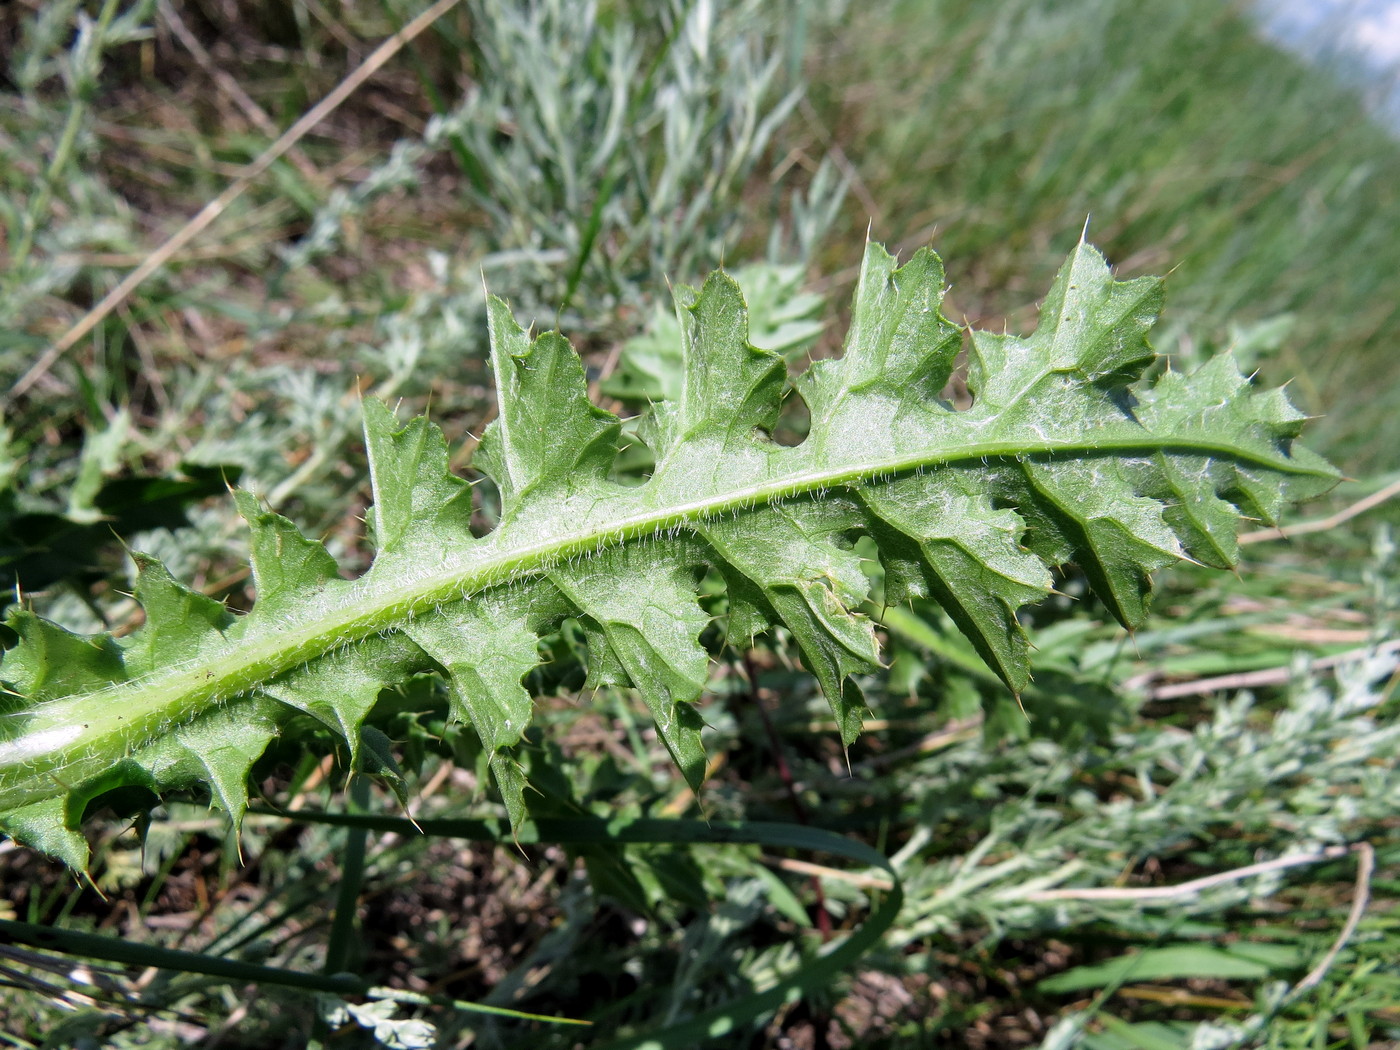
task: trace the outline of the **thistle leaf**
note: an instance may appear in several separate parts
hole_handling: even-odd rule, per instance
[[[505,521],[522,502],[565,499],[570,493],[592,491],[601,486],[616,457],[620,420],[589,402],[582,363],[567,341],[557,333],[547,333],[532,341],[514,320],[504,302],[492,296],[488,303],[492,363],[498,384],[499,416],[486,428],[475,461],[495,480],[502,493]]]
[[[858,610],[867,597],[868,581],[849,542],[841,537],[862,521],[851,501],[832,497],[821,502],[760,509],[741,519],[711,523],[699,530],[715,552],[731,598],[754,610],[743,617],[750,632],[780,623],[788,628],[834,710],[843,744],[848,745],[859,735],[863,702],[849,676],[873,670],[878,666],[878,651],[872,622]]]
[[[865,413],[873,411],[889,421],[891,431],[908,412],[922,412],[936,402],[952,372],[954,360],[961,346],[961,331],[940,314],[944,277],[941,261],[929,248],[921,249],[905,266],[896,268],[894,258],[874,245],[866,253],[842,358],[815,362],[798,381],[798,387],[809,407],[812,419],[812,440],[844,443],[852,433],[863,434],[871,428],[858,422]]]
[[[237,705],[214,708],[137,753],[148,778],[146,783],[153,791],[170,784],[206,783],[212,800],[228,814],[235,828],[241,824],[248,801],[247,778],[253,763],[259,758],[278,731],[278,706],[270,701],[260,698],[251,698]]]
[[[1040,600],[1050,591],[1050,575],[1043,562],[1020,546],[1025,523],[1012,511],[995,509],[986,495],[975,491],[975,479],[966,472],[948,471],[902,479],[861,494],[871,512],[872,530],[886,564],[886,602],[898,605],[917,595],[935,598],[966,636],[982,658],[1013,692],[1019,694],[1029,682],[1028,642],[1016,614],[1020,606]]]
[[[374,497],[371,512],[371,538],[381,558],[403,557],[411,560],[430,556],[439,549],[438,536],[441,531],[467,531],[471,514],[470,485],[449,473],[447,447],[440,431],[426,419],[415,419],[401,429],[389,408],[371,398],[364,406],[364,431]]]
[[[36,703],[102,689],[127,678],[120,647],[113,638],[102,635],[87,637],[76,635],[23,609],[10,612],[7,624],[18,635],[19,643],[5,655],[3,663],[4,681],[9,690],[23,700]]]
[[[539,664],[537,641],[539,630],[549,620],[519,596],[488,593],[477,600],[452,603],[435,616],[418,618],[404,628],[408,636],[437,661],[447,674],[453,697],[453,716],[471,723],[488,752],[511,747],[518,743],[531,717],[531,699],[521,680]]]
[[[292,668],[272,678],[260,690],[267,696],[317,719],[341,738],[350,750],[351,766],[355,766],[362,737],[361,726],[382,690],[406,679],[424,664],[421,650],[401,635],[365,638],[352,648],[326,654],[312,663]]]
[[[62,795],[18,808],[0,815],[0,830],[14,839],[64,862],[72,871],[86,870],[89,849],[86,840],[80,831],[70,826],[66,811],[68,802]]]
[[[145,613],[145,623],[124,648],[121,657],[125,677],[138,677],[156,672],[164,665],[167,653],[174,651],[197,651],[206,641],[222,638],[223,633],[234,621],[233,616],[221,602],[191,590],[172,578],[165,566],[147,555],[136,553],[132,555],[139,569],[134,594]]]
[[[699,639],[709,620],[696,581],[712,570],[725,580],[731,642],[779,625],[791,633],[831,705],[845,744],[858,736],[865,706],[854,678],[880,665],[856,538],[872,540],[884,569],[886,600],[934,597],[1000,680],[1017,692],[1029,681],[1028,645],[1017,612],[1048,593],[1051,568],[1073,561],[1124,625],[1142,622],[1153,569],[1182,558],[1229,566],[1241,514],[1272,522],[1285,500],[1319,494],[1338,477],[1324,461],[1293,444],[1303,420],[1280,392],[1260,392],[1223,356],[1189,377],[1169,372],[1152,385],[1138,381],[1153,355],[1146,336],[1163,299],[1158,279],[1117,282],[1096,250],[1080,243],[1058,275],[1030,337],[970,333],[968,380],[975,402],[963,410],[939,398],[964,338],[942,314],[943,267],[927,249],[901,267],[878,245],[868,245],[844,355],[815,363],[789,385],[782,357],[750,345],[743,294],[724,274],[675,294],[684,363],[678,399],[657,404],[640,431],[656,457],[653,475],[639,486],[612,480],[622,424],[589,400],[582,362],[558,333],[529,337],[495,298],[487,309],[500,406],[474,461],[502,493],[501,524],[485,537],[471,532],[471,486],[451,473],[442,432],[424,418],[401,425],[385,405],[365,402],[365,433],[375,500],[369,523],[377,558],[361,578],[346,581],[325,549],[243,492],[235,497],[251,528],[256,604],[241,616],[179,585],[154,561],[141,559],[137,588],[148,622],[128,639],[80,638],[20,610],[9,621],[21,641],[0,663],[0,820],[9,833],[78,865],[83,849],[78,828],[88,801],[115,786],[160,791],[203,784],[221,806],[240,817],[250,763],[289,717],[305,711],[335,731],[359,763],[394,774],[388,740],[364,723],[382,689],[427,670],[446,676],[452,713],[476,729],[513,825],[527,817],[525,773],[514,755],[532,713],[524,681],[539,661],[538,638],[569,618],[584,629],[590,683],[636,688],[688,783],[699,788],[705,766],[701,738],[707,657]],[[785,448],[770,437],[790,389],[807,401],[812,427],[801,444]]]
[[[708,657],[697,640],[708,618],[699,604],[685,544],[675,544],[660,558],[654,550],[624,547],[606,551],[580,565],[553,570],[550,576],[584,623],[590,651],[590,685],[635,685],[650,710],[661,737],[692,789],[701,786],[705,761],[699,733],[704,724],[692,705],[705,685]],[[605,659],[594,659],[592,653],[607,654]]]
[[[235,491],[235,501],[251,532],[251,566],[257,599],[255,614],[264,621],[295,611],[307,601],[309,594],[323,591],[338,582],[338,566],[322,545],[303,536],[291,521],[264,508],[254,495],[245,491]]]

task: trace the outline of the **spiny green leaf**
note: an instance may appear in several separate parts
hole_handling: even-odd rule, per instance
[[[537,641],[540,629],[549,620],[531,599],[541,590],[536,586],[528,598],[518,593],[487,593],[478,600],[452,603],[433,616],[417,618],[404,628],[408,636],[439,663],[447,675],[453,693],[452,715],[472,723],[487,751],[515,746],[530,721],[531,699],[521,680],[539,664]]]
[[[549,576],[576,609],[588,635],[591,685],[632,685],[638,689],[651,712],[662,739],[690,785],[698,790],[703,778],[705,759],[699,736],[704,723],[692,705],[704,688],[709,658],[697,640],[708,619],[696,600],[694,577],[683,544],[677,544],[661,559],[645,548],[623,547],[607,550],[579,565],[554,569]]]
[[[797,382],[812,415],[812,435],[818,440],[841,441],[847,437],[846,415],[853,424],[861,413],[878,412],[894,426],[908,411],[923,411],[938,398],[950,376],[961,342],[960,331],[940,314],[944,280],[942,263],[927,247],[917,252],[910,262],[896,269],[895,260],[882,250],[866,252],[842,358],[816,362]]]
[[[338,566],[322,545],[304,536],[291,521],[264,508],[257,498],[250,493],[241,490],[234,493],[237,507],[251,529],[250,555],[256,597],[255,614],[264,624],[303,606],[312,595],[338,583]],[[367,413],[374,412],[367,402]]]
[[[675,290],[677,315],[681,322],[684,365],[680,400],[659,404],[655,410],[655,429],[648,431],[658,459],[657,475],[677,472],[676,459],[695,469],[704,459],[718,455],[752,455],[762,450],[755,438],[766,438],[776,424],[785,387],[786,367],[781,355],[749,344],[743,296],[737,284],[722,272],[711,276],[700,293],[684,285]]]
[[[518,830],[529,816],[525,798],[525,792],[528,786],[524,772],[519,763],[504,749],[491,754],[490,769],[502,797],[512,829]]]
[[[586,492],[603,482],[616,455],[620,424],[616,417],[589,402],[582,363],[562,335],[549,332],[531,341],[514,320],[505,303],[492,296],[488,304],[492,362],[497,377],[500,414],[487,428],[476,454],[477,462],[501,488],[505,519],[525,500],[560,499],[574,492]]]
[[[165,566],[147,555],[136,553],[132,555],[139,569],[134,594],[145,613],[145,624],[123,649],[122,660],[125,676],[136,677],[157,672],[164,664],[170,651],[195,651],[210,638],[221,638],[224,630],[233,623],[233,616],[221,602],[191,590],[172,578]]]
[[[1012,511],[995,509],[986,494],[976,492],[975,479],[962,470],[902,479],[861,494],[872,513],[872,528],[886,565],[886,602],[900,604],[914,596],[930,596],[940,603],[991,669],[1018,695],[1029,682],[1028,642],[1016,614],[1020,606],[1040,600],[1050,591],[1050,575],[1043,562],[1020,546],[1025,523]]]
[[[371,537],[381,556],[424,557],[436,551],[439,530],[467,530],[471,514],[470,485],[449,473],[447,448],[439,429],[422,417],[399,429],[396,418],[382,403],[372,400],[365,402],[365,438],[374,497],[371,513]]]
[[[868,581],[850,544],[841,537],[862,522],[851,501],[833,497],[826,501],[760,509],[743,518],[707,524],[699,530],[718,556],[732,602],[743,603],[753,610],[744,617],[752,629],[783,623],[792,633],[810,670],[815,674],[836,715],[843,743],[848,745],[859,735],[863,701],[849,679],[852,674],[871,671],[878,665],[878,651],[872,623],[857,610],[867,597]]]
[[[67,816],[67,799],[61,795],[0,814],[0,830],[14,839],[62,861],[75,871],[86,870],[89,846],[79,830],[71,826]]]
[[[688,436],[705,431],[722,432],[730,442],[747,443],[755,430],[770,432],[777,420],[787,371],[780,354],[755,347],[748,341],[747,312],[739,286],[724,273],[711,275],[700,294],[683,285],[677,290],[676,301],[684,335],[685,377],[677,417],[682,433]]]
[[[376,777],[388,784],[401,806],[406,809],[409,803],[407,782],[393,751],[392,743],[386,734],[375,727],[366,725],[359,730],[361,747],[357,749],[357,767],[363,772]]]
[[[422,651],[401,635],[365,638],[352,648],[328,653],[310,664],[295,667],[272,678],[262,688],[262,692],[288,706],[314,717],[340,736],[350,749],[352,767],[355,763],[362,736],[360,727],[382,690],[407,678],[423,665]]]
[[[19,637],[19,643],[5,655],[3,664],[4,682],[12,692],[33,703],[99,690],[127,678],[120,647],[115,640],[107,636],[84,637],[69,632],[24,610],[11,611],[7,624]]]
[[[236,706],[216,707],[138,752],[142,765],[149,776],[146,784],[154,791],[167,784],[202,782],[207,784],[212,798],[229,816],[235,828],[241,824],[248,801],[247,778],[253,763],[259,758],[278,731],[278,706],[270,700],[251,698]]]
[[[824,303],[820,295],[801,291],[805,278],[801,267],[758,264],[731,271],[747,302],[750,343],[793,360],[814,342],[824,329],[820,317]],[[652,403],[664,400],[679,401],[684,380],[684,336],[674,309],[657,305],[644,333],[624,343],[617,369],[602,384],[603,394],[633,403]]]
[[[417,618],[405,627],[406,634],[440,665],[448,680],[452,716],[471,723],[490,757],[490,767],[515,827],[525,818],[524,776],[508,752],[518,743],[531,718],[532,700],[521,679],[539,664],[537,641],[540,630],[557,616],[562,605],[552,587],[526,584],[505,593],[486,593],[476,600],[451,603],[432,616]]]
[[[1151,498],[1135,495],[1126,465],[1105,456],[1074,459],[1031,459],[1021,464],[1018,491],[1020,503],[1039,505],[1034,520],[1044,534],[1066,544],[1102,601],[1124,626],[1134,626],[1145,618],[1151,571],[1180,559],[1184,552],[1164,518],[1162,505]]]
[[[644,485],[613,481],[620,421],[589,402],[582,363],[558,333],[529,338],[496,299],[488,311],[500,407],[475,460],[502,492],[503,520],[488,536],[472,535],[470,486],[450,473],[441,431],[422,418],[402,425],[384,405],[365,403],[365,433],[375,498],[369,521],[378,556],[361,578],[346,581],[325,549],[243,492],[236,499],[251,527],[256,604],[238,616],[178,585],[154,562],[142,561],[137,589],[148,622],[125,641],[79,638],[21,611],[10,620],[21,641],[0,666],[9,697],[0,719],[0,809],[14,835],[74,859],[86,802],[117,786],[159,791],[201,783],[237,818],[250,761],[297,710],[321,720],[356,753],[380,690],[426,670],[446,674],[453,715],[475,727],[514,826],[526,818],[526,779],[515,753],[532,712],[524,681],[538,662],[537,638],[571,618],[585,631],[590,683],[636,688],[690,785],[700,786],[706,656],[699,639],[709,621],[696,582],[710,571],[725,579],[730,640],[780,625],[792,634],[831,705],[846,744],[857,736],[865,707],[854,677],[879,668],[874,631],[860,611],[869,587],[854,542],[867,536],[883,564],[887,600],[933,596],[997,676],[1019,691],[1031,673],[1018,610],[1048,592],[1051,567],[1076,562],[1112,613],[1130,627],[1144,616],[1152,569],[1184,557],[1222,566],[1232,561],[1240,512],[1273,521],[1284,500],[1319,493],[1337,478],[1328,464],[1292,444],[1302,420],[1279,392],[1259,392],[1223,357],[1189,377],[1167,372],[1155,385],[1136,383],[1152,355],[1146,336],[1162,300],[1159,280],[1115,281],[1099,253],[1081,243],[1060,271],[1031,336],[970,334],[967,409],[939,398],[962,342],[942,313],[943,267],[929,250],[900,267],[880,246],[868,245],[844,356],[816,363],[791,384],[811,409],[810,435],[791,448],[770,439],[789,386],[782,357],[750,345],[742,293],[725,275],[675,292],[684,361],[678,400],[658,405],[641,431],[657,464]]]

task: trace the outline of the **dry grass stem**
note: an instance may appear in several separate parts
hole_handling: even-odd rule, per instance
[[[1348,848],[1337,846],[1324,849],[1315,853],[1287,856],[1188,881],[1174,886],[1130,888],[1122,887],[1108,887],[1035,891],[1024,895],[1024,899],[1031,901],[1075,900],[1080,901],[1171,901],[1191,897],[1205,890],[1262,874],[1334,859],[1346,855]]]
[[[434,4],[379,46],[368,58],[251,163],[236,180],[159,247],[37,359],[0,403],[0,407],[6,406],[29,390],[63,354],[89,333],[138,287],[194,238],[206,229],[272,165],[341,104],[407,44],[461,0],[438,0]]]
[[[1155,686],[1147,691],[1153,701],[1205,695],[1212,693],[1286,684],[1295,673],[1291,665],[1245,672],[1241,672]],[[1392,639],[1374,647],[1362,647],[1331,656],[1316,658],[1309,663],[1313,670],[1324,670],[1355,661],[1371,653],[1380,654],[1400,651],[1400,639]],[[1124,688],[1130,690],[1141,688],[1149,683],[1156,672],[1149,672],[1130,679],[1124,683]]]
[[[1274,540],[1287,539],[1301,535],[1328,531],[1393,498],[1400,494],[1400,478],[1370,495],[1334,514],[1320,519],[1301,522],[1292,525],[1253,531],[1241,535],[1238,542],[1242,545]]]
[[[1347,919],[1336,940],[1323,958],[1294,989],[1293,994],[1298,995],[1321,983],[1338,956],[1355,932],[1370,901],[1370,887],[1375,865],[1374,848],[1367,842],[1356,843],[1355,850],[1358,857],[1358,869],[1352,903]]]

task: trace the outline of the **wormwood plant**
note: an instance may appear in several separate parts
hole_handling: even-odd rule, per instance
[[[89,802],[115,789],[203,787],[237,821],[245,812],[250,764],[298,712],[313,716],[343,738],[353,763],[374,767],[386,741],[364,721],[382,690],[424,671],[445,676],[454,713],[478,732],[514,826],[526,819],[526,781],[513,754],[532,715],[524,678],[540,663],[539,636],[566,618],[583,628],[591,682],[635,687],[687,782],[700,787],[706,652],[699,639],[711,619],[696,590],[703,573],[724,581],[728,640],[737,644],[779,624],[791,634],[830,703],[845,744],[859,735],[864,702],[854,677],[879,665],[875,626],[860,610],[871,588],[854,540],[867,536],[878,552],[889,604],[925,594],[938,600],[996,675],[1015,692],[1029,681],[1028,644],[1016,611],[1051,590],[1050,567],[1075,562],[1112,615],[1129,627],[1142,620],[1151,570],[1179,559],[1232,565],[1239,512],[1271,522],[1284,500],[1318,494],[1337,478],[1331,466],[1292,442],[1303,420],[1280,391],[1257,392],[1224,355],[1187,376],[1171,372],[1140,382],[1154,356],[1146,337],[1163,299],[1160,279],[1117,282],[1095,249],[1079,243],[1059,273],[1030,338],[970,332],[967,382],[975,403],[962,411],[941,398],[964,338],[939,310],[944,280],[940,260],[926,248],[901,267],[878,245],[867,247],[843,357],[815,362],[792,383],[810,412],[810,433],[791,448],[771,439],[789,383],[782,356],[749,344],[745,301],[727,275],[675,293],[685,355],[681,396],[658,403],[639,429],[656,465],[640,486],[613,477],[622,421],[589,401],[582,362],[558,332],[530,338],[498,298],[487,306],[500,413],[484,434],[474,463],[500,490],[501,520],[487,535],[473,535],[474,486],[450,473],[442,433],[423,417],[402,425],[380,401],[364,402],[364,430],[375,502],[368,519],[377,558],[359,579],[343,580],[327,550],[244,491],[234,495],[251,528],[256,603],[243,615],[181,585],[156,561],[136,554],[145,624],[127,637],[80,637],[20,609],[8,620],[19,639],[0,665],[6,691],[0,727],[0,822],[12,836],[82,867],[87,852],[79,827]]]

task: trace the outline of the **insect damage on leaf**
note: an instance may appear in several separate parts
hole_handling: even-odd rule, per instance
[[[1152,570],[1182,557],[1221,567],[1234,563],[1240,515],[1272,523],[1284,502],[1324,492],[1338,476],[1323,460],[1292,443],[1303,421],[1280,391],[1257,391],[1225,355],[1194,373],[1139,381],[1153,354],[1146,338],[1163,300],[1158,278],[1116,282],[1100,254],[1081,242],[1060,271],[1030,337],[970,332],[968,384],[974,404],[961,410],[940,398],[965,335],[942,315],[943,267],[928,248],[901,266],[878,245],[867,246],[843,356],[814,363],[791,383],[810,410],[809,436],[793,447],[770,440],[789,381],[782,356],[750,345],[744,299],[724,273],[676,293],[683,367],[676,398],[658,403],[639,430],[655,457],[655,472],[639,487],[610,480],[621,441],[621,420],[590,402],[582,361],[559,333],[528,337],[499,299],[489,299],[488,316],[500,412],[483,437],[475,462],[501,491],[500,525],[485,537],[471,534],[472,489],[452,472],[441,431],[422,417],[403,424],[379,401],[364,402],[365,437],[374,496],[369,528],[377,557],[360,579],[343,580],[327,550],[244,492],[236,500],[250,527],[257,602],[242,616],[183,586],[152,559],[139,558],[137,593],[147,619],[129,638],[78,637],[21,609],[8,621],[19,640],[0,666],[0,828],[79,867],[87,854],[79,829],[87,802],[114,787],[139,786],[153,793],[199,785],[237,821],[246,806],[248,770],[280,728],[297,713],[313,717],[344,741],[353,761],[383,764],[382,733],[365,742],[365,719],[382,690],[428,670],[446,679],[452,712],[478,733],[512,822],[524,820],[526,782],[514,752],[532,716],[524,679],[539,664],[538,637],[569,617],[586,633],[590,682],[635,688],[688,784],[698,788],[705,766],[697,706],[708,669],[695,570],[709,566],[726,581],[731,640],[783,625],[831,704],[844,743],[858,736],[865,706],[854,676],[878,668],[877,635],[861,609],[869,587],[850,537],[865,534],[877,547],[891,604],[918,595],[937,599],[995,674],[1018,693],[1029,680],[1028,644],[1016,613],[1049,592],[1050,568],[1073,561],[1122,624],[1143,619]]]

